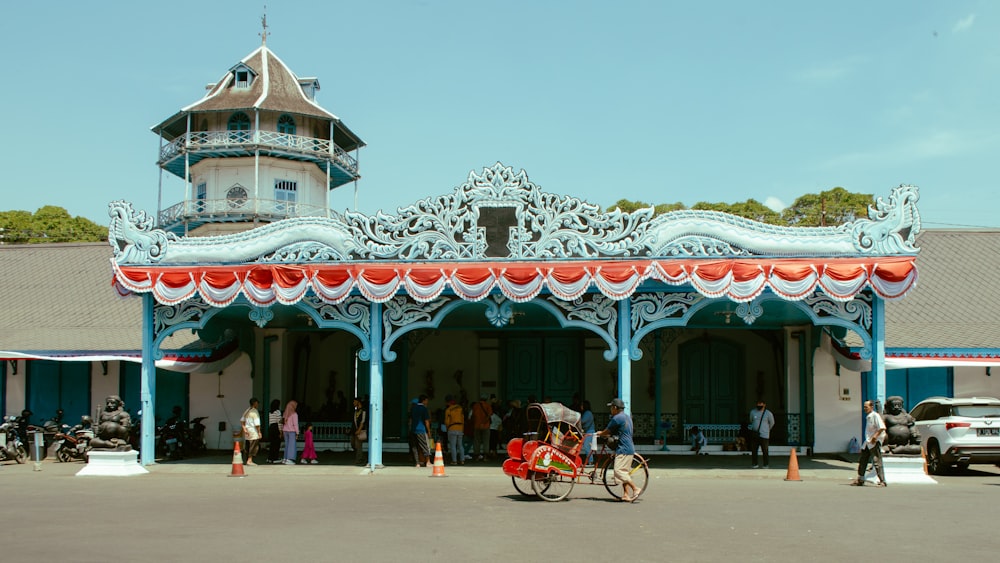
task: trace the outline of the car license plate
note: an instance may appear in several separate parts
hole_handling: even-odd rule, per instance
[[[988,436],[1000,437],[1000,428],[978,428],[977,431],[977,436],[983,436],[990,437]]]

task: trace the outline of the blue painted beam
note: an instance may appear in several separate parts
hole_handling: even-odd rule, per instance
[[[140,461],[142,465],[146,466],[155,464],[155,394],[156,382],[154,336],[154,299],[152,293],[146,293],[142,294],[142,356],[140,386],[141,419],[140,450]]]
[[[626,412],[631,413],[631,351],[631,299],[625,298],[618,302],[618,347],[618,396],[624,403]]]
[[[382,331],[382,304],[373,302],[370,306],[371,321],[370,326],[370,343],[371,357],[369,361],[370,371],[369,440],[369,466],[372,471],[382,466],[383,411],[382,413],[383,395]]]

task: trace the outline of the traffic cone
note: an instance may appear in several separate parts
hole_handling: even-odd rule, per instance
[[[243,477],[245,476],[243,463],[240,448],[239,441],[234,441],[234,450],[232,464],[232,471],[229,477]]]
[[[792,447],[791,451],[787,473],[784,481],[801,481],[797,459],[796,448]]]
[[[440,441],[436,442],[434,465],[433,463],[433,472],[431,477],[446,477]]]

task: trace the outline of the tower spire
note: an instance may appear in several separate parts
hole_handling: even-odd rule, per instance
[[[266,16],[266,5],[264,5],[264,12],[261,21],[262,27],[262,31],[259,35],[261,36],[262,40],[262,45],[266,45],[266,40],[269,33],[267,30],[268,28]]]

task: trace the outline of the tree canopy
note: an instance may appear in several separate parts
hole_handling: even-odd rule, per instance
[[[867,217],[867,208],[874,203],[873,195],[849,192],[840,186],[815,194],[806,194],[797,198],[792,205],[781,211],[776,211],[753,199],[735,203],[724,203],[698,202],[689,209],[697,210],[714,210],[769,224],[806,227],[821,226],[833,226]],[[643,208],[654,207],[654,215],[680,210],[688,209],[682,202],[652,205],[644,202],[622,199],[606,210],[618,209],[629,212]]]
[[[107,227],[99,225],[83,217],[72,217],[64,208],[55,206],[43,206],[34,213],[22,210],[0,211],[0,239],[5,244],[73,242],[95,242],[107,240],[108,232]]]

